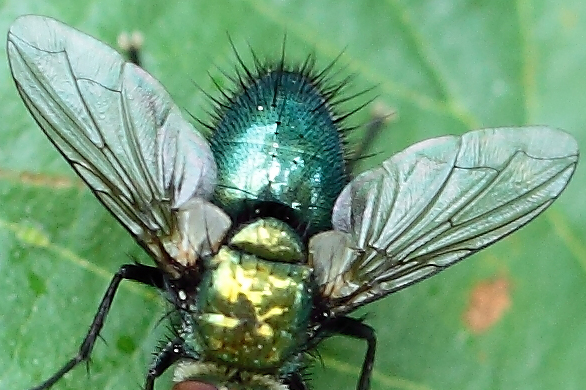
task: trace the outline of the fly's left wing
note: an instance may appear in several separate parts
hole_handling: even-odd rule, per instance
[[[460,137],[449,136],[426,140],[412,146],[388,159],[379,167],[361,174],[349,183],[338,198],[334,208],[332,220],[334,229],[314,236],[309,243],[310,260],[323,296],[330,302],[332,313],[342,314],[430,276],[502,238],[529,222],[548,207],[565,188],[575,169],[579,155],[576,141],[565,132],[546,127],[485,129],[469,132]]]
[[[127,62],[113,49],[92,37],[52,19],[40,16],[29,15],[18,18],[8,31],[7,50],[11,71],[18,90],[26,106],[47,136],[99,199],[153,257],[159,266],[176,276],[179,268],[192,265],[200,254],[221,238],[231,223],[227,215],[205,200],[213,192],[216,176],[216,165],[207,141],[183,118],[179,109],[159,82],[139,67]]]

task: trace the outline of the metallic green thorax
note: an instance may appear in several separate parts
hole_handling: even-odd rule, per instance
[[[336,121],[323,95],[310,77],[305,74],[279,70],[269,72],[252,82],[245,91],[233,97],[219,113],[216,129],[210,140],[211,147],[218,167],[218,182],[213,200],[233,218],[246,211],[252,201],[276,202],[290,207],[295,213],[295,218],[308,227],[307,234],[329,228],[333,204],[347,181],[343,145]]]
[[[219,252],[206,262],[206,267],[196,300],[188,314],[187,322],[188,334],[195,336],[186,342],[201,357],[200,361],[206,361],[252,373],[267,373],[275,375],[293,369],[304,346],[311,307],[312,291],[310,266],[298,263],[305,257],[299,237],[284,222],[271,218],[256,221],[240,229],[227,244],[220,248]],[[292,262],[277,262],[266,259],[278,256],[286,258]],[[275,240],[282,242],[282,246],[275,245]]]

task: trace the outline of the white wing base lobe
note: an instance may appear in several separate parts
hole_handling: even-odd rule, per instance
[[[28,15],[15,20],[8,33],[7,50],[11,71],[20,95],[31,113],[44,132],[99,199],[166,271],[176,275],[177,267],[190,266],[196,261],[205,240],[220,240],[230,224],[228,217],[220,210],[208,203],[193,202],[194,199],[207,199],[213,191],[216,178],[216,166],[207,141],[183,118],[179,109],[159,82],[140,68],[126,61],[112,48],[89,36],[50,18]],[[184,221],[202,219],[194,214],[196,209],[213,226],[191,225]],[[213,238],[209,232],[220,232]]]
[[[577,142],[565,132],[545,127],[487,129],[469,132],[460,137],[449,136],[426,140],[414,145],[386,160],[381,166],[360,175],[347,185],[337,200],[332,217],[334,230],[314,236],[309,243],[310,259],[323,295],[335,302],[332,306],[335,313],[341,314],[430,276],[487,246],[524,225],[548,207],[565,188],[575,169],[578,158]]]

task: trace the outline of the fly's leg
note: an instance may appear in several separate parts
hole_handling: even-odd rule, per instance
[[[124,53],[128,61],[140,67],[141,66],[140,53],[143,44],[144,38],[142,34],[137,31],[133,31],[135,32],[129,33],[123,32],[118,36],[117,41],[119,47]]]
[[[370,389],[370,380],[375,357],[376,345],[376,336],[373,328],[365,324],[360,320],[349,317],[340,317],[330,320],[324,327],[324,331],[330,334],[336,334],[343,335],[367,341],[367,351],[363,363],[360,376],[357,387],[357,390],[366,390]]]
[[[112,279],[107,290],[102,299],[96,314],[86,335],[76,355],[71,359],[60,369],[48,379],[38,386],[30,390],[44,390],[49,388],[80,363],[88,360],[97,339],[107,316],[121,280],[131,280],[154,287],[159,289],[163,289],[165,284],[165,278],[163,273],[160,269],[140,264],[127,264],[120,267]]]
[[[365,154],[372,146],[374,142],[379,136],[381,132],[385,128],[395,115],[395,111],[381,103],[374,102],[371,114],[371,120],[365,125],[366,131],[361,141],[354,149],[351,157],[347,164],[348,171],[355,174],[356,167],[360,160],[373,156],[373,154]]]
[[[180,359],[186,357],[186,354],[184,348],[184,341],[179,336],[167,343],[163,349],[157,353],[154,360],[151,364],[146,378],[144,390],[153,390],[154,386],[154,381],[170,367]]]
[[[308,387],[305,382],[302,376],[299,372],[294,372],[285,382],[288,387],[289,390],[308,390]]]

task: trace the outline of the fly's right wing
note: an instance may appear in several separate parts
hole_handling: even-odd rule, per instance
[[[12,75],[24,103],[47,136],[99,199],[167,272],[175,273],[178,268],[192,265],[199,255],[220,240],[230,225],[229,217],[219,209],[202,199],[208,199],[215,187],[216,165],[207,141],[182,116],[179,109],[159,82],[139,67],[125,61],[114,49],[79,31],[50,18],[28,15],[19,18],[12,24],[8,33],[7,50]]]
[[[385,161],[382,166],[363,173],[350,182],[336,200],[332,220],[334,230],[318,234],[309,243],[310,261],[323,296],[334,314],[344,314],[360,306],[428,277],[469,256],[520,228],[546,209],[565,188],[575,169],[578,158],[577,142],[565,132],[547,127],[487,129],[469,132],[460,137],[449,136],[426,140],[410,147]]]

